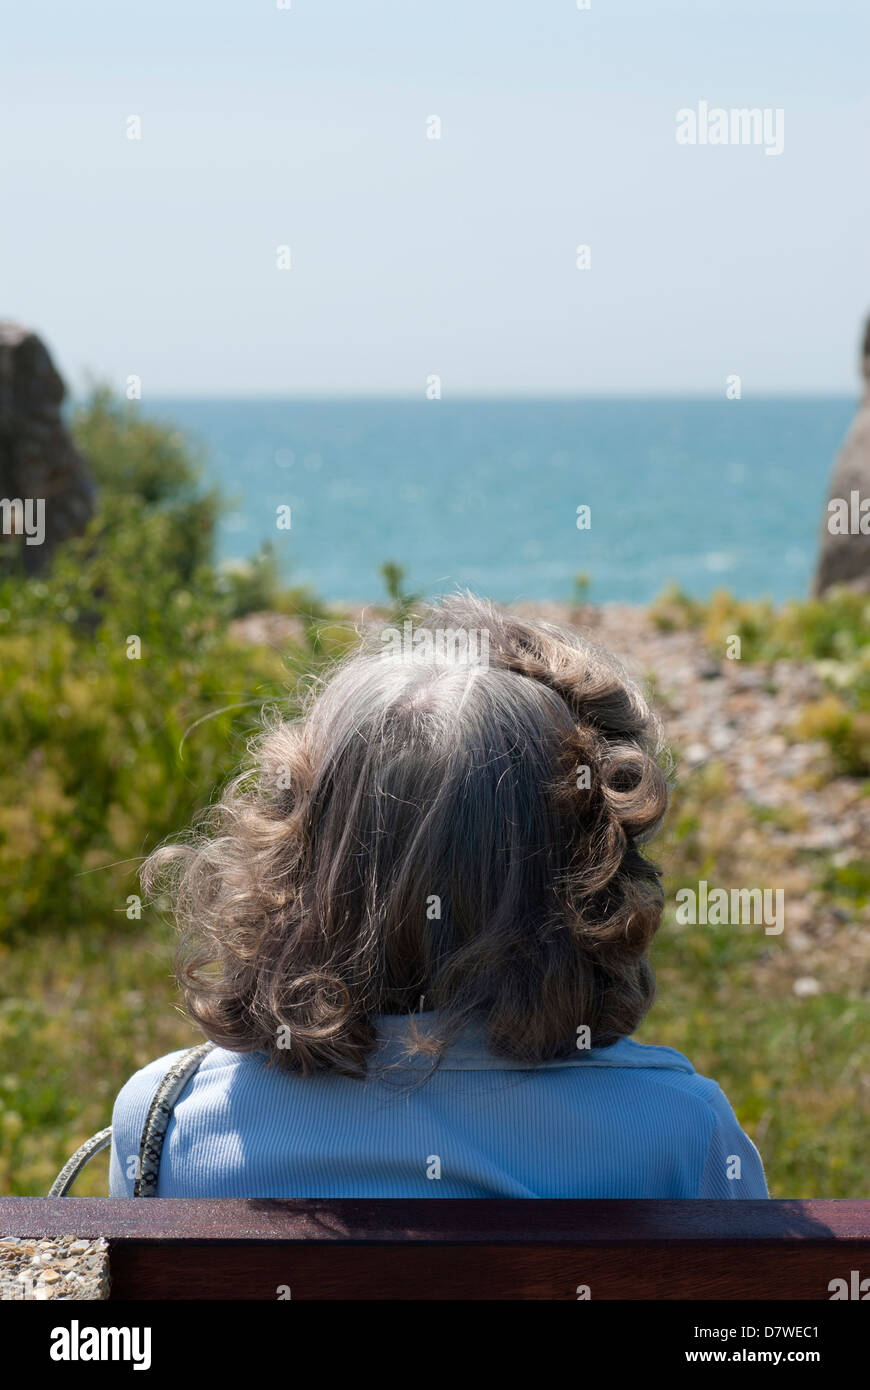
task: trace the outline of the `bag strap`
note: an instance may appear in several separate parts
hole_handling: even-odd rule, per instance
[[[66,1197],[80,1172],[93,1157],[111,1144],[112,1130],[111,1126],[98,1132],[77,1149],[61,1170],[49,1189],[48,1197]]]
[[[148,1111],[142,1133],[133,1197],[156,1197],[160,1163],[165,1136],[176,1101],[208,1052],[214,1048],[214,1043],[206,1042],[187,1050],[164,1076],[154,1096]]]

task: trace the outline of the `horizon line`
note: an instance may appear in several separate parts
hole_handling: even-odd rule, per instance
[[[226,391],[206,392],[153,392],[143,399],[129,401],[133,405],[143,406],[150,402],[161,403],[200,401],[206,403],[276,403],[417,403],[421,405],[448,404],[452,402],[523,403],[564,403],[609,401],[618,402],[688,402],[734,404],[768,401],[843,401],[861,397],[862,391],[859,385],[851,390],[815,392],[792,390],[774,390],[751,393],[735,402],[718,393],[688,392],[637,392],[523,393],[456,392],[432,402],[416,393],[389,392],[367,393],[311,391],[306,393],[254,392],[230,393]],[[86,401],[92,392],[68,390],[67,399],[76,402]],[[108,383],[97,383],[98,390]],[[121,401],[126,398],[119,391]]]

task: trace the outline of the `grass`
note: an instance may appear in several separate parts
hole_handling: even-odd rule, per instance
[[[638,1033],[639,1040],[671,1046],[688,1055],[698,1072],[716,1078],[763,1158],[772,1197],[859,1197],[866,1191],[866,1156],[870,1142],[870,1005],[865,978],[834,969],[838,948],[817,947],[811,970],[825,987],[817,996],[799,997],[793,989],[793,960],[787,958],[784,937],[766,935],[761,925],[680,926],[672,907],[668,909],[652,952],[660,996]],[[722,769],[715,763],[685,776],[675,790],[671,813],[654,855],[666,868],[666,902],[673,905],[677,888],[706,879],[717,886],[736,887],[769,881],[770,847],[758,827],[788,829],[794,813],[753,805],[729,794]],[[812,868],[819,910],[840,907],[845,918],[868,901],[868,864],[858,860],[839,867],[829,855],[818,855]],[[777,872],[807,875],[808,867],[799,857],[790,866],[785,856]]]

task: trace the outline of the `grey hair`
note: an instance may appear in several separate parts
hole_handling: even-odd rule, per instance
[[[642,693],[613,659],[571,630],[502,613],[487,601],[460,594],[432,606],[414,627],[414,644],[398,650],[375,631],[309,695],[299,719],[267,713],[251,768],[235,777],[188,839],[153,852],[142,870],[146,892],[159,884],[170,894],[182,937],[175,966],[189,1012],[212,1041],[231,1050],[265,1050],[277,1064],[304,1072],[326,1068],[361,1077],[374,1046],[378,1014],[413,1013],[423,997],[437,1018],[435,1060],[470,1023],[481,1026],[494,1053],[533,1063],[569,1053],[581,1026],[588,1025],[594,1046],[606,1046],[633,1032],[654,998],[654,981],[646,954],[664,905],[659,872],[639,848],[661,821],[668,801],[660,729]],[[466,633],[466,642],[432,640],[444,631]]]

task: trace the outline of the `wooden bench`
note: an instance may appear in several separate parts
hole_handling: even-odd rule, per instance
[[[299,1200],[0,1198],[0,1236],[104,1238],[108,1241],[112,1299],[462,1299],[576,1299],[586,1286],[592,1299],[672,1299],[831,1300],[830,1281],[870,1279],[870,1200],[749,1201]]]

